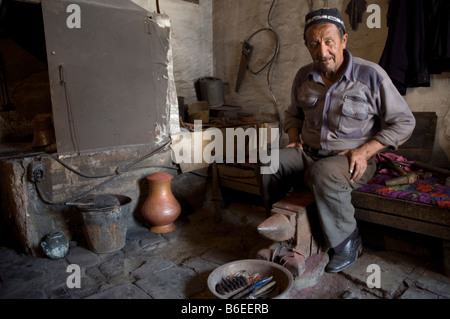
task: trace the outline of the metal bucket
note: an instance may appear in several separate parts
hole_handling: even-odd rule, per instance
[[[89,206],[78,206],[78,208],[81,213],[84,224],[84,232],[90,250],[96,253],[107,253],[114,252],[121,249],[125,246],[127,230],[126,216],[128,215],[131,198],[121,195],[111,195],[119,199],[119,205],[103,208],[96,208]]]
[[[215,107],[224,105],[224,89],[225,83],[221,79],[213,77],[205,77],[198,79],[198,83],[194,84],[198,87],[198,101],[207,101],[211,107]]]

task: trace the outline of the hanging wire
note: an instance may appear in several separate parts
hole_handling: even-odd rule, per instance
[[[40,186],[40,182],[34,182],[37,192],[40,198],[44,203],[52,205],[62,205],[69,201],[75,201],[89,194],[94,190],[99,189],[104,185],[109,183],[118,177],[127,172],[138,168],[140,169],[144,167],[134,167],[139,163],[162,151],[171,143],[170,139],[165,141],[163,145],[141,157],[137,159],[123,168],[118,170],[118,167],[114,173],[99,175],[91,175],[85,174],[70,166],[55,156],[50,157],[72,172],[76,174],[85,178],[95,179],[100,178],[108,178],[108,179],[90,189],[90,190],[73,196],[70,200],[66,200],[59,202],[55,202],[48,199],[45,194],[42,190]],[[176,169],[178,168],[166,166],[146,166],[149,167],[154,167],[170,169]]]
[[[270,8],[267,19],[268,19],[268,24],[276,40],[276,46],[273,57],[270,62],[269,67],[267,74],[267,81],[269,88],[270,91],[275,102],[276,105],[277,101],[277,100],[272,88],[270,78],[271,73],[274,62],[278,56],[280,48],[280,42],[279,37],[277,33],[274,29],[271,23],[271,17],[273,8],[276,0],[274,0]],[[279,113],[277,108],[277,116],[279,120],[280,118]]]
[[[271,17],[275,3],[278,0],[273,0],[270,8],[268,13],[267,20],[269,27],[262,28],[254,32],[246,41],[249,42],[255,35],[260,33],[266,31],[270,32],[273,36],[275,40],[275,48],[273,54],[266,64],[256,71],[253,71],[250,65],[247,67],[252,74],[256,75],[260,73],[268,67],[267,78],[267,84],[269,88],[270,92],[275,103],[276,114],[279,122],[281,126],[281,119],[277,104],[277,99],[273,91],[271,81],[271,75],[273,71],[274,62],[278,56],[280,48],[280,42],[279,37],[277,33],[274,29],[271,23]]]

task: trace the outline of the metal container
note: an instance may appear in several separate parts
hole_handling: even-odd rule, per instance
[[[224,105],[224,82],[220,79],[213,77],[205,77],[198,79],[196,84],[199,101],[207,101],[210,107],[215,107]]]
[[[293,276],[289,270],[279,264],[265,260],[255,259],[247,259],[245,260],[234,261],[223,265],[215,269],[209,276],[207,282],[209,290],[217,297],[220,299],[228,299],[233,295],[239,292],[239,290],[234,291],[231,293],[224,295],[219,294],[216,290],[216,285],[222,280],[228,276],[231,276],[241,271],[246,271],[250,274],[258,273],[262,277],[266,277],[273,276],[273,280],[276,282],[277,288],[267,297],[273,299],[284,299],[293,286]]]
[[[53,231],[45,236],[41,242],[41,246],[44,253],[51,259],[58,259],[62,258],[66,256],[69,250],[69,243],[68,239],[63,232],[59,231]]]
[[[131,202],[131,198],[121,195],[111,195],[119,199],[119,204],[112,207],[98,208],[91,206],[83,206],[81,205],[77,207],[81,213],[84,224],[84,232],[90,250],[96,253],[108,253],[117,251],[121,249],[125,246],[127,230],[126,218],[128,214],[129,210],[128,204]],[[87,197],[86,201],[90,201],[91,199]]]

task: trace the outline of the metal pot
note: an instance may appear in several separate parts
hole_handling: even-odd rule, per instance
[[[221,79],[213,77],[204,77],[197,80],[195,84],[196,91],[198,100],[201,101],[207,101],[210,107],[215,107],[224,105],[224,89],[225,83]]]
[[[43,251],[51,259],[58,259],[62,258],[66,256],[69,250],[69,243],[68,239],[63,232],[59,231],[53,231],[45,236],[40,243]]]

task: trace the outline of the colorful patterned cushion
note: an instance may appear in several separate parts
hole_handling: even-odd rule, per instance
[[[430,178],[418,181],[414,183],[395,186],[385,186],[385,180],[399,176],[377,172],[371,180],[361,188],[354,190],[359,192],[370,193],[387,197],[400,199],[432,205],[438,206],[444,208],[450,208],[450,187],[445,186],[445,178],[434,176]]]

